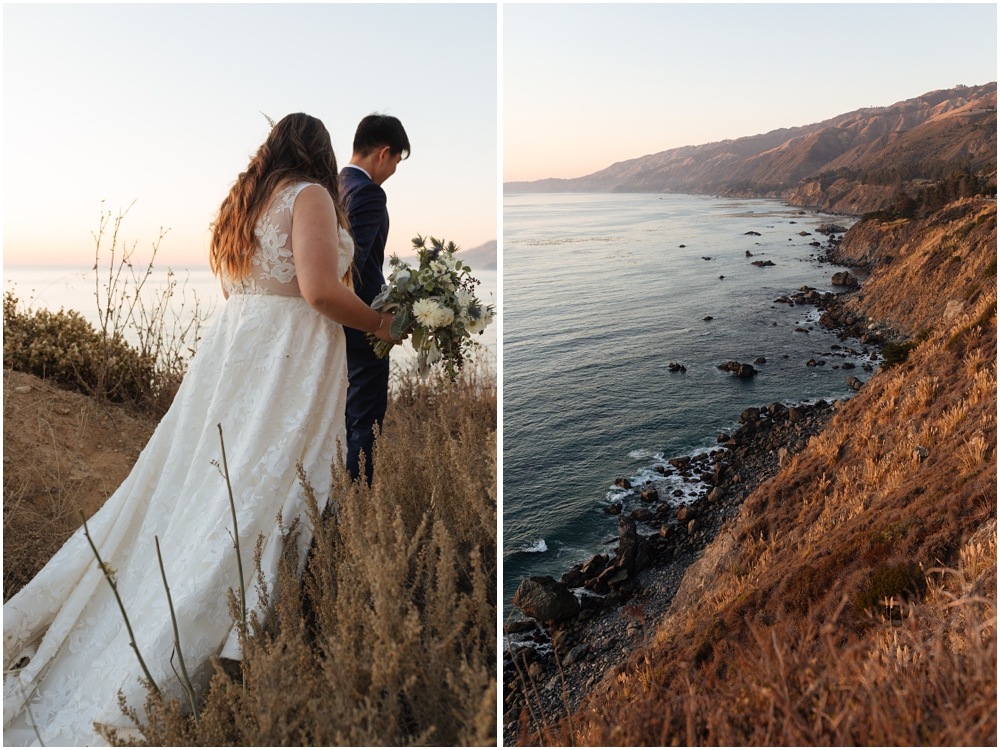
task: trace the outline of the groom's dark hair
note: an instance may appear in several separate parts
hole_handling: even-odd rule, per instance
[[[353,152],[360,156],[367,156],[377,149],[388,146],[392,155],[404,153],[403,159],[410,155],[410,144],[404,128],[398,118],[388,115],[374,113],[365,117],[360,123],[356,131],[353,144]]]

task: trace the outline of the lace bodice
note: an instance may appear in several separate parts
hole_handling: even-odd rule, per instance
[[[291,241],[293,209],[296,198],[303,189],[316,183],[298,182],[279,190],[258,222],[255,231],[257,242],[253,255],[251,274],[235,283],[223,272],[223,284],[228,294],[266,294],[286,296],[301,296],[295,268],[293,249]],[[347,273],[354,256],[354,245],[351,236],[344,228],[340,226],[338,248],[338,273],[341,278]]]

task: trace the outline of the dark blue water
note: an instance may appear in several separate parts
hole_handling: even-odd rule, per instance
[[[617,533],[616,521],[601,511],[615,496],[615,477],[650,478],[655,460],[716,446],[715,435],[734,426],[739,413],[749,406],[848,396],[847,373],[830,366],[860,358],[835,359],[824,367],[806,367],[806,361],[826,353],[838,342],[862,350],[858,342],[841,342],[816,324],[816,308],[775,304],[773,300],[804,285],[831,292],[830,276],[842,268],[816,262],[808,242],[827,239],[813,231],[818,224],[833,221],[847,226],[844,218],[800,212],[776,201],[723,199],[699,196],[559,194],[504,197],[503,571],[505,609],[523,576],[563,574],[572,562],[586,559]],[[734,359],[749,363],[761,355],[767,359],[754,379],[745,381],[718,370],[716,365]],[[688,372],[672,374],[666,370],[669,361],[684,363]],[[775,267],[753,267],[753,260],[772,260]],[[813,326],[807,335],[793,330]]]

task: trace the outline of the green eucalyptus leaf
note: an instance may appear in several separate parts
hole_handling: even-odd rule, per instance
[[[405,309],[397,313],[390,326],[390,334],[393,338],[399,341],[413,322],[412,314],[409,309]]]

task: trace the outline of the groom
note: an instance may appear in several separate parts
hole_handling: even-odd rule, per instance
[[[382,269],[389,224],[385,193],[381,186],[394,173],[399,162],[410,154],[410,145],[403,126],[396,117],[372,113],[361,121],[354,137],[352,158],[340,173],[341,196],[346,208],[355,246],[353,282],[355,293],[369,305],[385,283]],[[372,452],[375,425],[381,426],[386,411],[389,374],[389,359],[376,356],[364,332],[346,328],[349,387],[346,410],[347,446],[347,467],[353,479],[359,476],[359,456],[362,451],[366,458],[366,479],[370,486],[372,479]]]

